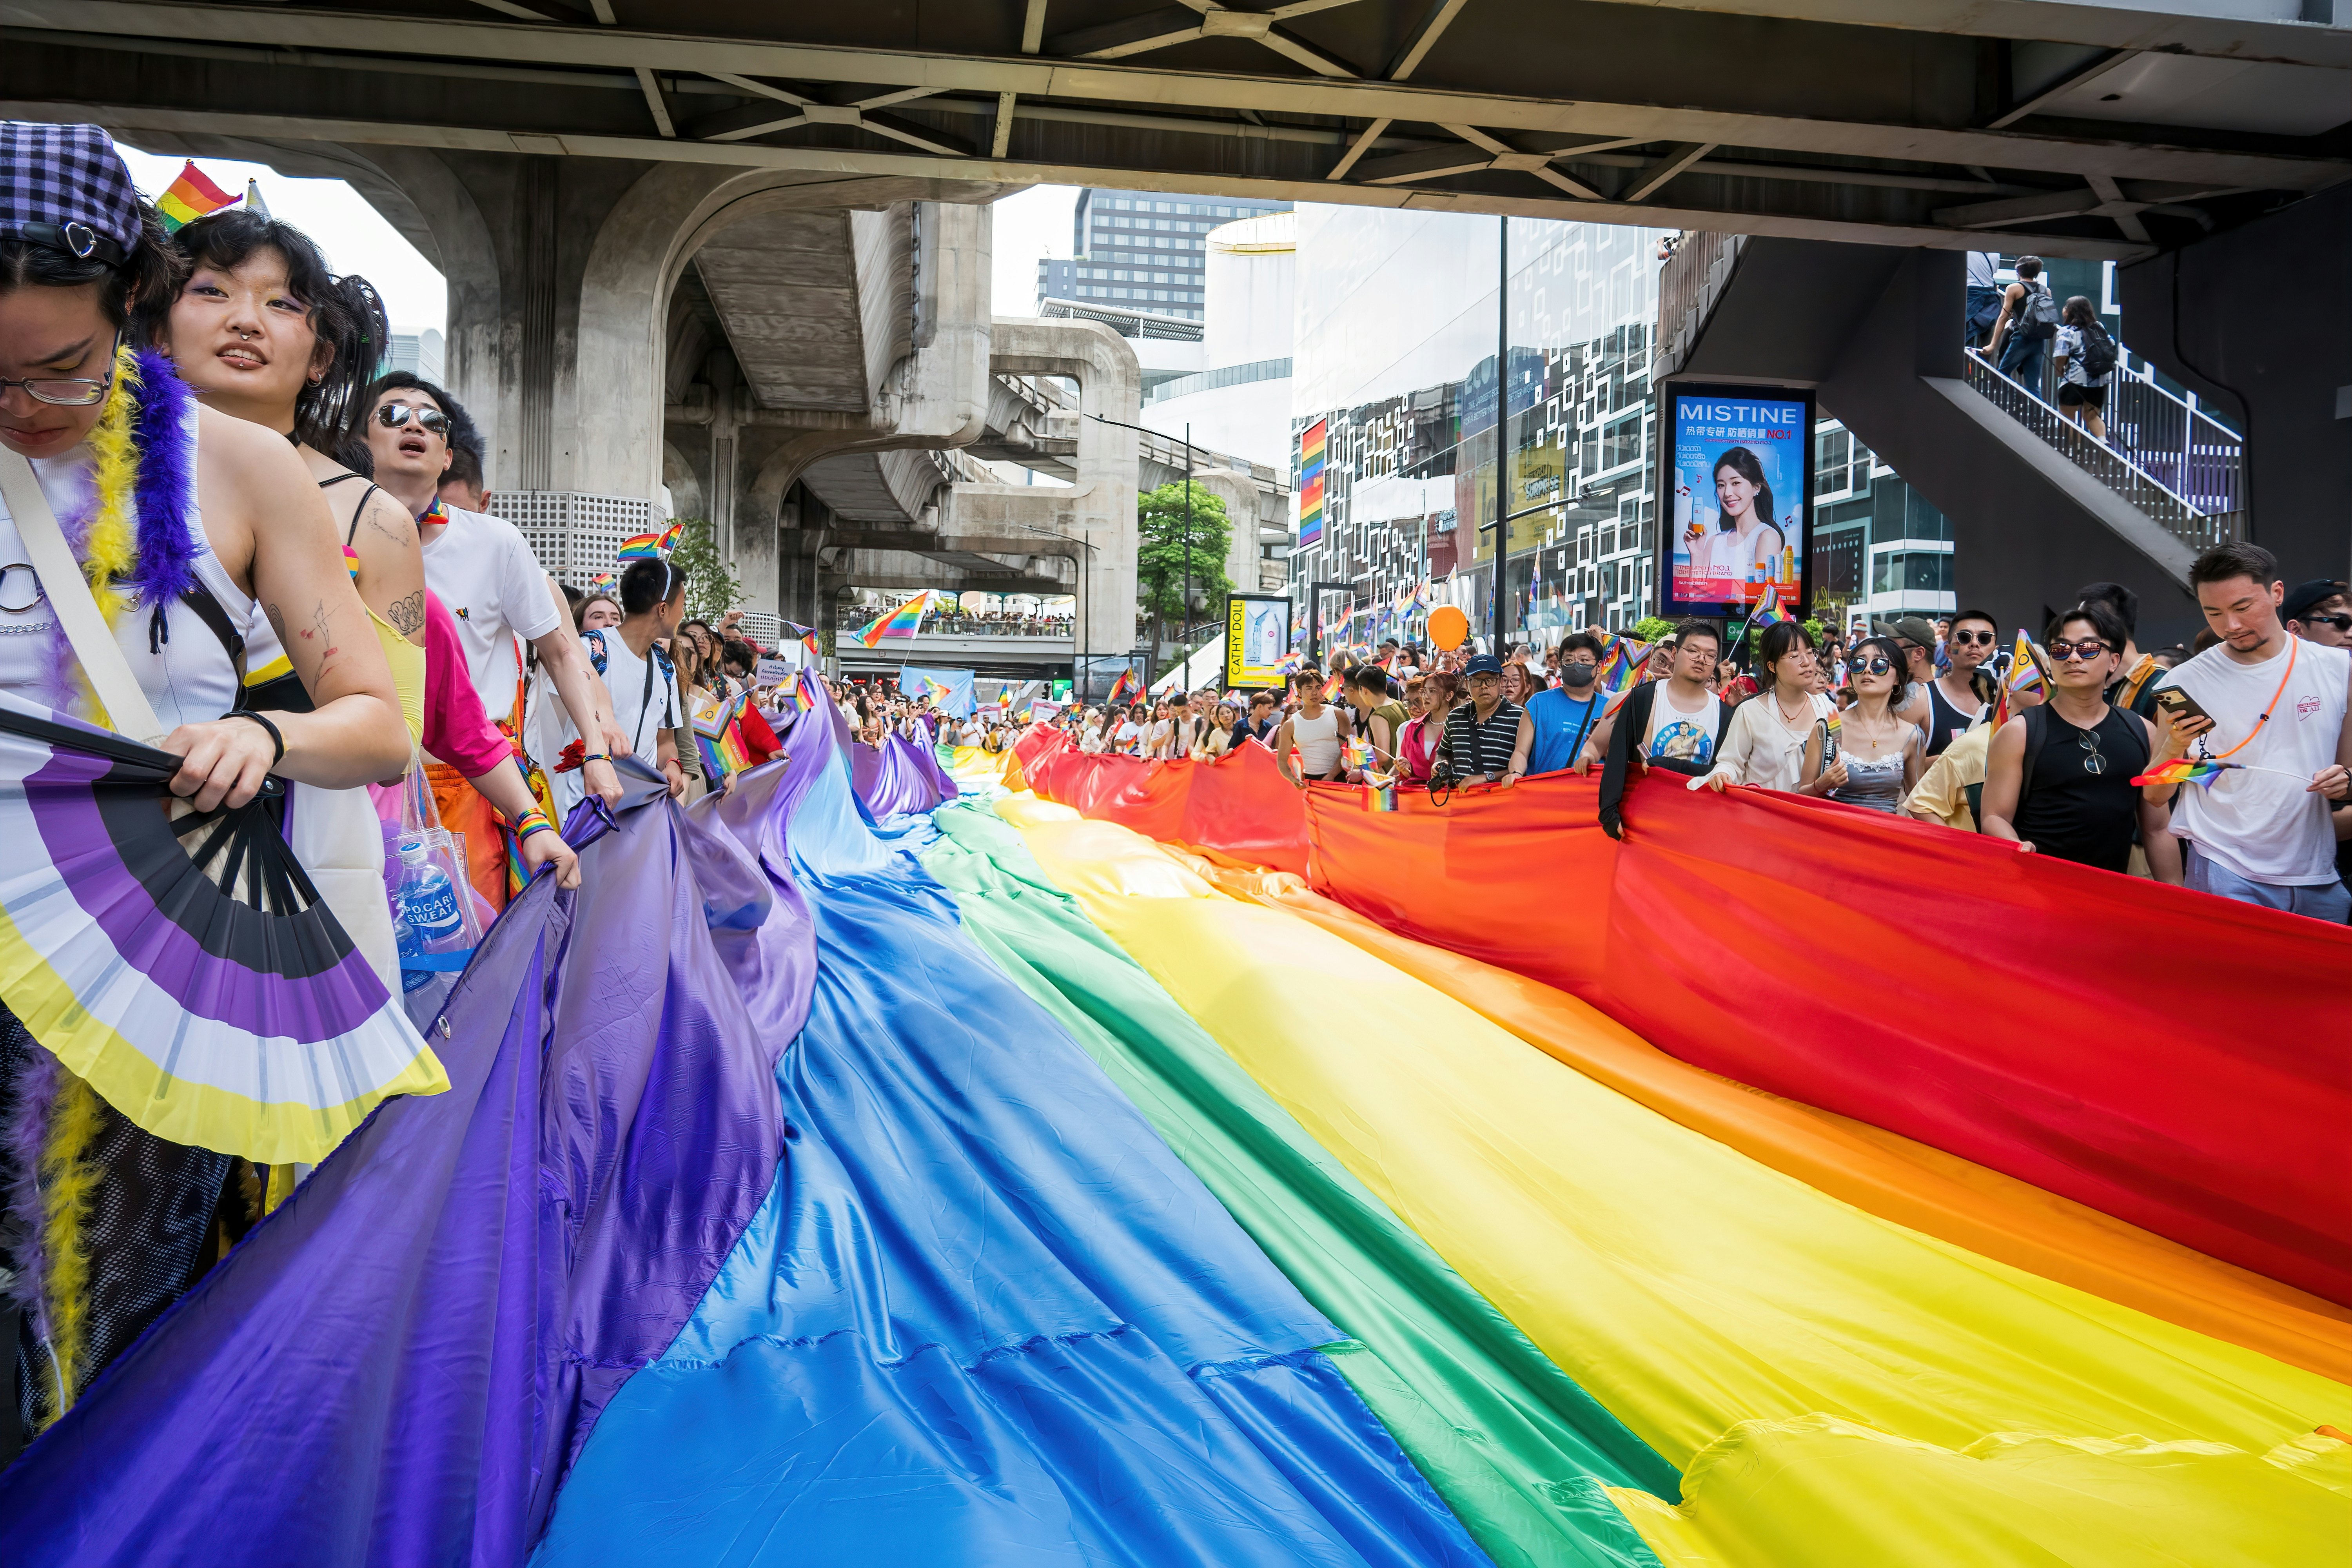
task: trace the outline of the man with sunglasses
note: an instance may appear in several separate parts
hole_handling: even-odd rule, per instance
[[[1990,714],[1990,679],[1979,675],[1979,668],[1997,650],[1999,633],[1997,622],[1988,612],[1968,609],[1948,622],[1944,646],[1947,660],[1935,679],[1926,683],[1917,709],[1925,713],[1926,756],[1935,759]]]
[[[2164,822],[2130,781],[2145,771],[2157,745],[2153,727],[2137,714],[2109,705],[2105,694],[2129,636],[2109,605],[2094,601],[2063,613],[2048,628],[2045,645],[2053,668],[2049,701],[2001,728],[1990,745],[1980,813],[1984,835],[2020,842],[2024,850],[2123,874],[2129,870],[2136,826],[2160,832]]]
[[[531,642],[568,716],[588,715],[578,730],[602,738],[582,770],[586,789],[616,803],[621,786],[608,756],[628,750],[629,738],[613,720],[610,700],[572,630],[561,601],[519,530],[504,519],[452,506],[438,494],[467,422],[461,408],[442,389],[406,372],[392,372],[378,379],[371,390],[375,411],[366,428],[377,483],[417,517],[427,586],[448,608],[457,625],[473,683],[486,712],[511,740],[524,723],[517,637]],[[506,887],[503,838],[490,807],[455,770],[435,763],[429,772],[446,826],[467,833],[471,880],[494,908],[504,908]]]
[[[2321,646],[2342,648],[2352,646],[2352,599],[2347,599],[2345,580],[2316,579],[2304,583],[2286,595],[2280,610],[2287,630],[2293,635]]]
[[[2156,759],[2185,756],[2229,764],[2210,784],[2149,785],[2151,800],[2170,803],[2174,831],[2187,843],[2183,877],[2189,888],[2339,924],[2352,913],[2352,900],[2337,868],[2336,809],[2345,805],[2352,779],[2352,652],[2288,634],[2281,616],[2285,593],[2270,552],[2254,544],[2231,542],[2206,550],[2191,565],[2189,578],[2209,628],[2221,640],[2163,677],[2158,694],[2178,689],[2195,706],[2168,717]]]

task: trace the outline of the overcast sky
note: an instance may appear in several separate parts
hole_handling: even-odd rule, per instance
[[[1034,187],[994,203],[992,314],[1031,316],[1036,309],[1035,264],[1040,258],[1068,258],[1071,255],[1071,221],[1078,187],[1047,185]]]
[[[299,228],[318,244],[333,271],[362,275],[379,291],[394,331],[412,332],[429,327],[446,332],[446,291],[440,273],[342,180],[290,179],[262,165],[209,158],[197,161],[200,170],[225,193],[242,196],[248,178],[258,180],[262,197],[274,217]],[[150,200],[158,197],[179,176],[184,159],[157,156],[117,144],[136,182]]]

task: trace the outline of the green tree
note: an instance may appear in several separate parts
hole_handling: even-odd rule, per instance
[[[746,596],[733,567],[719,552],[713,524],[707,519],[685,519],[679,541],[671,552],[669,561],[687,579],[687,616],[716,623],[725,613],[740,606]]]
[[[1672,630],[1675,623],[1662,616],[1654,616],[1643,617],[1637,623],[1632,634],[1637,642],[1653,643]]]
[[[1184,619],[1182,601],[1186,570],[1186,486],[1181,479],[1139,497],[1139,607],[1154,618],[1156,641],[1165,641],[1169,624]],[[1196,620],[1204,613],[1213,613],[1233,588],[1224,572],[1233,531],[1222,499],[1196,482],[1191,486],[1191,573]]]

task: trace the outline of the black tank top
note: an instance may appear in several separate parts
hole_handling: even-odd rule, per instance
[[[2026,782],[2026,797],[2013,824],[2020,837],[2035,845],[2035,852],[2119,873],[2126,872],[2135,832],[2139,793],[2128,781],[2146,770],[2149,753],[2144,727],[2138,718],[2110,707],[2095,730],[2080,730],[2046,706],[2027,711],[2029,750],[2037,729],[2042,738]]]
[[[1927,727],[1926,754],[1929,759],[1940,754],[1969,726],[1979,710],[1961,710],[1943,698],[1938,681],[1931,680],[1925,684],[1929,710],[1929,723]]]

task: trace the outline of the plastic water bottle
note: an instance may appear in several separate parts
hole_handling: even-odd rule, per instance
[[[424,841],[411,839],[399,844],[400,875],[394,921],[395,942],[402,961],[404,990],[414,991],[429,983],[438,973],[410,962],[462,948],[467,935],[456,887],[447,873],[426,855]]]

